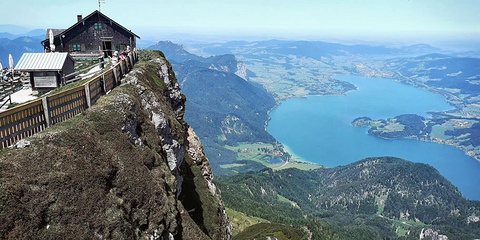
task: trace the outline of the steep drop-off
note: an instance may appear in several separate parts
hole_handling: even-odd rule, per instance
[[[90,109],[78,116],[55,126],[29,139],[30,146],[22,149],[6,149],[0,153],[0,239],[231,239],[231,228],[223,204],[217,193],[209,163],[203,151],[203,146],[194,132],[184,120],[185,98],[181,93],[171,66],[160,52],[145,52],[140,55],[141,60],[123,81],[122,85],[103,97]]]
[[[218,175],[229,175],[254,169],[262,169],[262,165],[253,161],[242,161],[240,165],[236,153],[226,148],[225,146],[236,146],[243,143],[255,143],[260,142],[272,144],[276,141],[265,129],[265,125],[269,118],[268,113],[276,104],[275,100],[271,94],[266,91],[264,87],[257,83],[248,80],[245,64],[237,60],[235,56],[231,54],[203,57],[192,54],[185,50],[183,46],[168,42],[159,42],[149,48],[153,49],[162,50],[171,62],[183,92],[187,97],[187,109],[184,117],[194,128],[206,147],[206,151],[211,161],[213,171]],[[224,168],[220,166],[238,163],[241,167]]]

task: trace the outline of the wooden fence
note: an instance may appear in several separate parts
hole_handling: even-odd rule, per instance
[[[12,103],[11,100],[11,93],[12,95],[15,91],[17,87],[21,86],[20,84],[10,83],[0,83],[0,108],[7,104],[8,102]]]
[[[138,53],[134,51],[116,65],[81,86],[71,89],[18,106],[0,113],[0,149],[5,148],[20,140],[31,136],[57,123],[62,122],[79,114],[91,106],[97,101],[99,97],[106,94],[119,84],[121,80],[133,67],[134,63],[138,61]]]

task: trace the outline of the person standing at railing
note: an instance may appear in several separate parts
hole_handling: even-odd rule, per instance
[[[120,61],[123,61],[124,60],[126,55],[125,56],[125,51],[123,51],[120,55]]]
[[[112,67],[114,67],[118,62],[118,51],[116,51],[112,54],[114,55],[110,58],[111,64],[112,62]]]

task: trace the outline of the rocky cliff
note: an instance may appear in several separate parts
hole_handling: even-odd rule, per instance
[[[57,125],[29,139],[29,146],[25,148],[9,149],[0,152],[0,239],[232,239],[231,227],[222,202],[212,181],[213,177],[208,160],[204,154],[202,145],[195,133],[183,119],[185,108],[185,96],[181,94],[176,78],[171,66],[160,52],[145,52],[140,55],[140,61],[123,81],[122,86],[115,88],[110,94],[100,98],[94,106],[79,116]]]

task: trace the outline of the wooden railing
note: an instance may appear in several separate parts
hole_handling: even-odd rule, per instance
[[[138,53],[136,51],[129,53],[128,57],[121,61],[116,65],[81,86],[71,89],[18,106],[0,113],[0,150],[12,145],[19,140],[29,137],[57,123],[62,122],[79,114],[94,104],[100,96],[104,95],[120,84],[121,79],[133,68],[134,63],[138,61]]]
[[[48,119],[50,120],[49,124],[55,124],[66,120],[84,111],[87,107],[86,97],[86,93],[84,85],[62,92],[46,98],[46,101],[48,105]]]
[[[45,129],[47,125],[46,122],[43,105],[41,99],[39,99],[17,107],[7,111],[0,113],[0,132],[1,142],[0,149],[11,145],[17,141],[30,136]]]
[[[1,108],[9,102],[12,103],[11,98],[11,96],[15,91],[17,87],[21,86],[20,84],[10,83],[0,83],[0,108]]]

